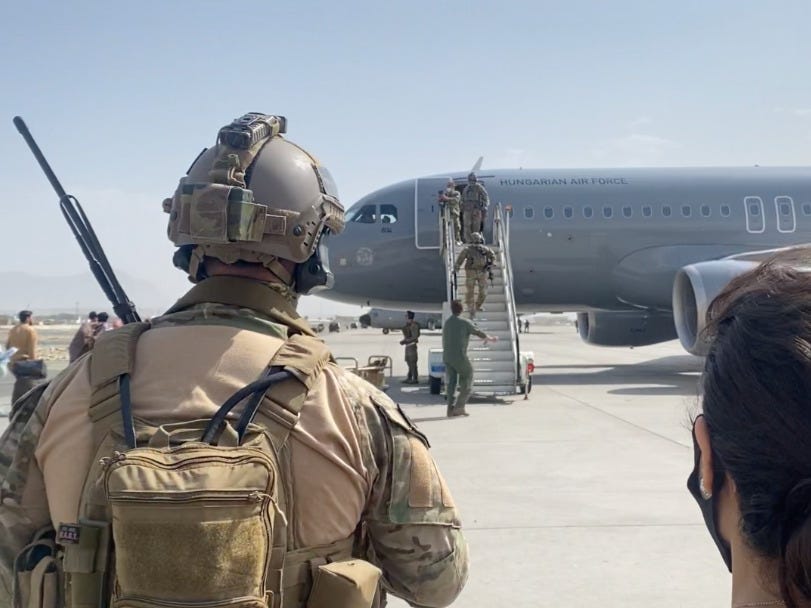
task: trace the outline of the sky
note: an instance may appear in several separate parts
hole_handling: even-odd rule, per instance
[[[40,275],[68,275],[83,271],[87,265],[58,211],[56,198],[11,121],[22,115],[66,189],[82,202],[114,267],[155,284],[162,294],[180,295],[189,285],[182,272],[173,268],[162,204],[201,149],[213,143],[218,129],[248,110],[287,115],[289,138],[317,156],[332,172],[346,208],[371,191],[397,181],[440,172],[467,170],[482,155],[485,168],[546,167],[808,165],[811,160],[811,45],[808,0],[763,2],[727,1],[463,1],[362,2],[143,0],[136,2],[6,2],[0,24],[0,218],[4,251],[0,271],[23,271]],[[358,308],[306,296],[299,309],[307,315],[357,314]]]

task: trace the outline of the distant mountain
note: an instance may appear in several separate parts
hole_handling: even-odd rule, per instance
[[[78,312],[80,316],[92,309],[108,311],[112,315],[112,308],[101,289],[90,272],[66,276],[41,276],[18,272],[0,272],[0,314],[13,314],[22,309],[30,309],[36,313]],[[142,316],[149,316],[165,310],[177,299],[178,294],[169,291],[154,283],[119,272],[117,275],[128,296],[135,302]]]

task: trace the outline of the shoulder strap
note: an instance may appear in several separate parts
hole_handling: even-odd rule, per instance
[[[122,410],[121,386],[125,385],[125,400],[128,406],[129,391],[128,387],[129,377],[133,370],[136,345],[139,338],[150,326],[149,322],[129,323],[116,330],[100,334],[96,340],[93,350],[90,355],[89,373],[91,388],[91,398],[88,413],[94,428],[94,442],[97,448],[108,430],[118,422],[118,413]]]
[[[319,339],[301,334],[295,334],[288,339],[269,362],[268,367],[287,371],[293,376],[289,379],[273,385],[265,396],[264,401],[259,410],[261,414],[275,423],[267,426],[277,452],[283,448],[291,432],[298,422],[304,402],[316,379],[327,363],[333,360],[330,352],[326,345]]]

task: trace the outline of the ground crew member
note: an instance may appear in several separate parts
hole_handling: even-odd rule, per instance
[[[215,145],[199,155],[163,210],[169,213],[169,239],[178,247],[173,261],[196,285],[162,316],[100,334],[93,349],[44,389],[28,393],[0,442],[0,605],[34,605],[10,595],[54,584],[53,565],[62,566],[68,594],[55,605],[171,605],[235,604],[279,608],[338,605],[370,607],[369,582],[373,596],[381,587],[416,606],[444,607],[456,598],[467,578],[468,554],[454,502],[431,456],[425,437],[386,395],[334,363],[325,345],[295,310],[298,296],[331,284],[324,236],[342,231],[345,217],[329,172],[314,157],[282,137],[285,119],[250,113],[221,129]],[[235,479],[245,493],[189,491],[189,485],[213,484],[236,469],[193,454],[217,451],[221,460],[242,449],[253,464]],[[60,552],[45,544],[36,552],[23,549],[48,524],[56,527]],[[183,477],[175,466],[156,467],[171,456],[207,473]],[[274,378],[282,376],[263,399],[257,378]],[[257,399],[228,399],[249,384]],[[190,433],[203,420],[206,432]],[[151,466],[160,473],[135,474]],[[148,451],[150,459],[127,456]],[[240,403],[227,417],[227,404]]]
[[[455,183],[453,179],[449,179],[446,188],[440,196],[440,205],[444,208],[446,221],[452,223],[454,238],[456,243],[461,243],[462,239],[460,213],[461,215],[461,196],[455,187]]]
[[[15,376],[15,381],[12,393],[12,403],[35,386],[36,381],[33,377],[21,374],[18,369],[15,373],[15,363],[22,361],[37,359],[36,351],[38,338],[37,333],[33,326],[33,312],[28,310],[18,312],[19,323],[10,330],[5,345],[5,349],[16,348],[17,350],[11,357],[9,361],[9,368]]]
[[[481,310],[486,297],[488,275],[495,262],[495,254],[491,249],[483,244],[484,240],[480,233],[474,233],[471,237],[471,244],[467,245],[460,253],[454,267],[458,271],[464,263],[466,274],[465,284],[466,288],[466,304],[471,317],[475,317],[476,312]],[[474,300],[474,292],[478,286],[478,293]]]
[[[468,416],[465,406],[471,392],[473,379],[473,369],[467,354],[470,335],[475,335],[487,341],[496,341],[497,337],[489,336],[480,330],[469,320],[459,317],[463,309],[461,302],[454,299],[451,304],[452,315],[443,323],[443,360],[445,365],[446,383],[447,417]],[[458,397],[454,398],[457,382],[459,389]]]
[[[473,234],[484,230],[484,222],[489,204],[489,196],[483,185],[478,181],[475,173],[468,174],[468,183],[462,195],[463,231],[464,243],[470,243]]]
[[[399,343],[405,346],[405,361],[408,367],[408,371],[407,378],[402,382],[406,384],[418,384],[418,342],[420,335],[420,325],[414,320],[415,316],[414,311],[406,311],[406,323],[402,329],[404,338]]]

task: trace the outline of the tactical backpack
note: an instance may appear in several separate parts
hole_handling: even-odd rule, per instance
[[[92,395],[90,408],[96,457],[84,483],[77,524],[60,524],[55,541],[63,547],[64,605],[73,608],[263,608],[369,608],[377,604],[380,569],[352,555],[357,552],[354,536],[324,547],[291,549],[292,537],[285,518],[292,506],[288,437],[296,424],[309,388],[331,357],[322,341],[298,333],[285,340],[273,355],[260,378],[232,395],[212,418],[154,426],[133,416],[129,384],[137,341],[150,324],[134,323],[99,337],[90,360]],[[244,402],[239,419],[228,418],[229,411]]]

